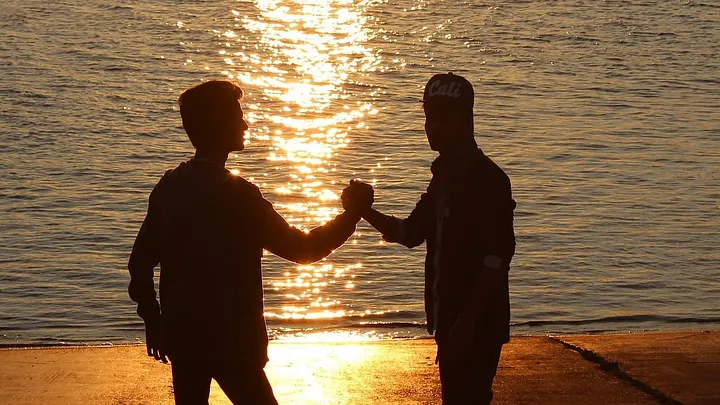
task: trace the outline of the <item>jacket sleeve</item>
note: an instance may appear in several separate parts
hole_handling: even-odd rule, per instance
[[[265,249],[285,259],[302,264],[309,264],[320,260],[331,254],[334,250],[343,244],[355,231],[357,222],[361,220],[359,216],[344,212],[340,214],[330,221],[321,226],[315,228],[307,233],[288,224],[285,220],[274,208],[270,202],[261,197],[260,208],[261,224]]]
[[[513,224],[514,220],[514,210],[517,204],[513,198],[509,179],[505,176],[504,180],[499,187],[492,205],[494,209],[490,217],[491,228],[487,234],[487,242],[488,250],[483,264],[487,267],[509,269],[510,262],[515,252],[516,243]]]
[[[403,220],[397,219],[397,225],[393,233],[384,234],[383,237],[386,241],[391,242],[399,243],[409,248],[413,248],[420,245],[427,239],[428,225],[428,221],[433,214],[432,203],[427,193],[423,193],[420,199],[411,213],[407,218]]]
[[[154,269],[160,261],[160,238],[161,232],[155,205],[155,189],[150,197],[148,211],[136,238],[128,264],[131,279],[128,289],[130,298],[138,304],[137,313],[147,323],[158,319],[160,315],[160,309],[155,288],[154,277]]]

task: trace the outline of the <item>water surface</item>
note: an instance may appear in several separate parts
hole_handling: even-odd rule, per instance
[[[175,101],[182,90],[210,78],[232,77],[247,91],[244,103],[252,127],[247,151],[230,157],[227,166],[256,184],[291,224],[308,230],[341,212],[338,196],[349,179],[359,177],[376,185],[376,208],[401,217],[408,215],[430,178],[429,165],[435,156],[426,145],[419,102],[424,84],[433,73],[452,71],[467,77],[476,87],[476,133],[479,144],[510,175],[518,207],[515,221],[518,247],[510,275],[513,334],[716,327],[720,324],[720,184],[718,180],[720,156],[720,8],[712,2],[520,1],[236,1],[194,2],[146,1],[51,2],[6,0],[0,12],[0,195],[0,345],[130,341],[142,336],[142,324],[127,296],[127,259],[146,207],[149,191],[165,171],[193,155],[183,131]],[[273,338],[338,331],[382,337],[415,336],[423,334],[422,275],[424,250],[385,244],[364,221],[348,244],[320,263],[301,267],[269,255],[264,260],[267,317]]]

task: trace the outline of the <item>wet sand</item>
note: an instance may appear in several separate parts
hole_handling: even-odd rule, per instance
[[[597,335],[541,336],[514,337],[504,348],[494,387],[496,404],[720,404],[720,331]],[[280,404],[441,404],[437,369],[434,364],[435,348],[433,340],[418,340],[344,342],[340,343],[272,342],[269,351],[271,360],[265,368]],[[0,405],[46,404],[173,404],[170,366],[151,360],[145,355],[144,346],[128,346],[0,349]],[[229,404],[221,390],[213,383],[210,404]]]

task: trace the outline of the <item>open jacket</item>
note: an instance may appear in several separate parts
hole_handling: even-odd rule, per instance
[[[455,321],[459,312],[469,305],[478,272],[491,270],[487,268],[488,257],[493,257],[495,270],[503,271],[502,281],[487,300],[489,304],[483,310],[476,321],[476,333],[486,340],[502,343],[509,341],[509,328],[510,316],[508,278],[510,263],[515,251],[515,239],[513,225],[513,214],[516,204],[512,197],[510,179],[479,147],[470,160],[456,161],[440,156],[432,163],[433,178],[409,217],[401,221],[399,229],[394,235],[384,235],[386,240],[400,243],[411,248],[427,242],[427,253],[425,263],[425,304],[428,332],[442,335],[448,331]]]

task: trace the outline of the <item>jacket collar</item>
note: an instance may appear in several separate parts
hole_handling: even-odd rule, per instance
[[[438,156],[432,163],[431,168],[432,176],[437,176],[443,179],[449,176],[453,176],[471,170],[479,165],[484,154],[481,148],[468,150],[468,154],[460,159],[443,155]]]

